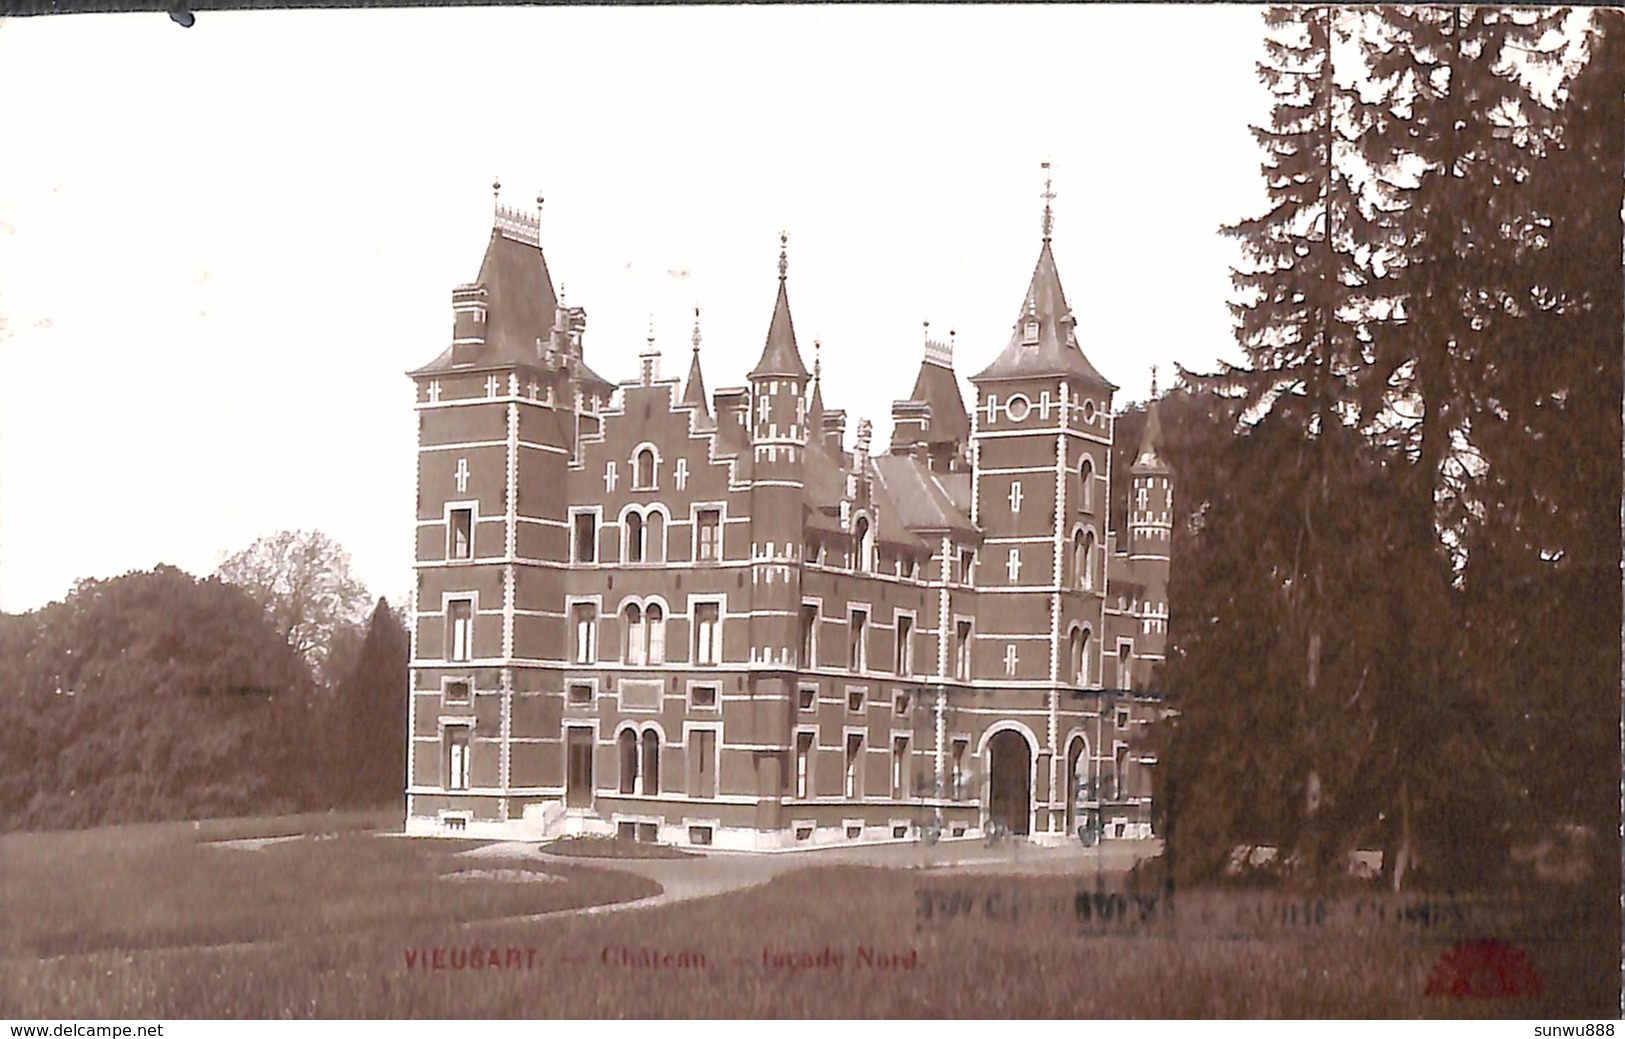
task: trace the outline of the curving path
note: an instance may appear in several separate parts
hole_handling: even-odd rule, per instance
[[[1076,846],[1042,847],[1015,840],[990,848],[975,840],[927,846],[912,842],[772,853],[756,852],[712,852],[684,859],[603,859],[551,855],[533,842],[498,842],[461,853],[469,857],[558,862],[622,870],[654,880],[662,886],[661,893],[632,901],[529,915],[517,919],[534,920],[567,915],[598,915],[701,899],[758,886],[790,871],[829,865],[856,865],[882,868],[927,870],[947,874],[1075,874],[1087,877],[1122,874],[1138,860],[1160,853],[1161,841],[1118,842],[1088,849]]]

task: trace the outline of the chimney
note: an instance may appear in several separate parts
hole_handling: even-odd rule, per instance
[[[825,411],[822,417],[822,427],[820,434],[825,448],[838,458],[843,456],[846,419],[845,411],[840,409],[830,409]]]
[[[853,461],[853,469],[861,479],[866,470],[871,446],[872,426],[868,419],[860,419],[858,424]]]
[[[454,317],[453,340],[453,364],[472,364],[486,340],[486,322],[488,314],[488,295],[484,285],[466,284],[453,289],[452,302]]]
[[[719,431],[731,430],[737,432],[748,439],[749,433],[746,420],[749,407],[749,389],[745,387],[718,388],[713,395],[713,404],[718,423]]]
[[[924,401],[907,400],[894,402],[892,406],[893,430],[890,452],[894,455],[905,455],[913,452],[916,446],[927,442],[930,423],[930,405]]]

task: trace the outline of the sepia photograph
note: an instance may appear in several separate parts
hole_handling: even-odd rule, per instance
[[[0,14],[0,764],[0,1014],[12,1036],[186,1036],[188,1023],[275,1020],[1520,1020],[1542,1035],[1608,1037],[1621,1017],[1622,369],[1625,337],[1625,10],[1601,7],[1180,5],[720,5],[201,10]]]

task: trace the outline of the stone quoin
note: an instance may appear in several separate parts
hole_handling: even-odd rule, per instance
[[[1112,473],[1114,387],[1083,354],[1090,330],[1067,303],[1051,246],[1052,216],[1046,189],[1041,247],[1007,344],[962,346],[925,336],[913,391],[895,404],[889,446],[829,402],[821,343],[809,372],[791,317],[788,243],[782,234],[761,356],[741,384],[706,392],[697,307],[684,379],[665,377],[652,334],[633,379],[616,384],[588,364],[586,308],[564,302],[542,253],[540,212],[498,206],[477,278],[452,290],[452,339],[442,354],[413,372],[418,430],[407,831],[416,834],[540,838],[586,833],[746,851],[916,838],[979,838],[992,827],[1037,841],[1150,838],[1153,755],[1145,734],[1162,709],[1151,676],[1165,655],[1174,476],[1158,455],[1160,430],[1154,398],[1130,471]],[[986,354],[967,409],[953,364],[963,349]],[[861,346],[830,343],[829,375],[859,378]],[[1113,481],[1127,490],[1127,531],[1108,529]]]

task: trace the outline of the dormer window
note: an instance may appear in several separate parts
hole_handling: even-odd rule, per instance
[[[1029,319],[1025,324],[1023,336],[1023,341],[1024,345],[1034,345],[1038,343],[1039,339],[1039,322],[1034,319]]]

